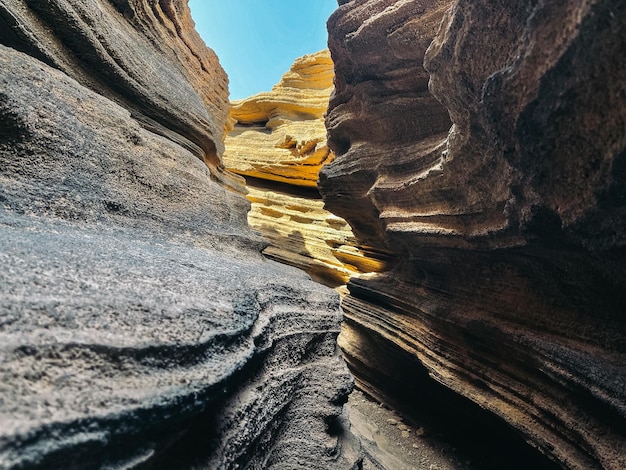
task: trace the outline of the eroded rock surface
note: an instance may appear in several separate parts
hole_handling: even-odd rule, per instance
[[[247,177],[248,197],[252,205],[248,218],[250,225],[261,233],[271,244],[263,251],[268,257],[305,270],[317,280],[333,287],[345,284],[352,275],[382,270],[385,255],[358,246],[349,225],[342,219],[325,210],[316,186],[320,169],[335,157],[326,144],[326,130],[323,118],[333,86],[333,63],[327,50],[298,58],[270,92],[263,92],[246,99],[233,102],[230,113],[232,129],[226,139],[225,164],[229,170]]]
[[[353,381],[335,350],[341,317],[336,294],[297,270],[264,259],[259,252],[266,244],[246,226],[247,200],[235,190],[241,179],[223,170],[220,159],[227,114],[227,80],[217,60],[194,33],[186,2],[101,1],[7,1],[0,3],[0,303],[0,468],[316,468],[350,468],[359,461],[358,448],[343,431],[342,407]]]
[[[333,156],[326,144],[326,131],[323,118],[333,86],[333,64],[328,50],[299,57],[270,92],[263,92],[246,99],[234,101],[231,106],[230,114],[232,129],[226,140],[228,149],[224,156],[225,162],[231,170],[239,174],[306,187],[316,187],[319,170],[322,166],[332,160]]]
[[[402,396],[428,396],[428,376],[499,417],[545,454],[567,468],[623,468],[626,464],[626,322],[625,225],[626,75],[626,5],[616,0],[585,2],[370,0],[342,2],[329,21],[329,45],[336,68],[335,88],[326,120],[335,160],[320,171],[320,188],[328,209],[349,221],[359,242],[393,252],[398,260],[394,269],[371,279],[353,279],[343,305],[346,317],[339,342],[361,388],[389,403]]]
[[[317,193],[312,191],[305,192],[291,191],[292,188],[255,186],[253,180],[248,179],[248,198],[251,202],[251,208],[247,218],[250,226],[259,231],[270,244],[263,250],[263,254],[271,259],[302,269],[308,273],[317,281],[332,287],[344,286],[351,277],[365,273],[377,272],[384,269],[387,258],[387,254],[359,246],[347,222],[324,209],[323,202]]]

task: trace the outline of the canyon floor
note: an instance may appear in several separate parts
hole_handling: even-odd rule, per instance
[[[462,455],[457,448],[437,435],[429,435],[427,429],[406,421],[396,413],[358,390],[355,390],[350,396],[347,406],[349,412],[352,432],[359,437],[363,446],[365,457],[363,469],[368,470],[394,469],[401,470],[425,469],[432,470],[469,470],[479,468],[473,464],[469,457]]]
[[[357,389],[350,396],[346,407],[350,416],[351,432],[361,441],[364,456],[363,470],[443,470],[520,469],[551,470],[559,467],[521,443],[505,444],[496,441],[499,437],[479,423],[455,422],[447,418],[439,420],[431,415],[428,402],[419,405],[424,411],[415,415],[419,421],[408,419]]]

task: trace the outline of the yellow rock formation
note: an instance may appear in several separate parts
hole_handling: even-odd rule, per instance
[[[225,165],[234,172],[239,174],[301,186],[316,187],[319,169],[333,158],[326,144],[326,131],[323,119],[333,87],[333,65],[329,52],[325,50],[296,59],[290,70],[284,74],[280,82],[269,92],[263,92],[249,98],[232,102],[230,115],[232,129],[226,140]]]
[[[333,64],[328,51],[322,51],[298,59],[270,92],[263,92],[249,98],[231,103],[230,120],[231,130],[226,139],[226,149],[223,160],[228,169],[246,177],[249,192],[248,197],[252,204],[248,217],[249,224],[261,232],[270,243],[264,252],[268,257],[303,269],[320,282],[333,286],[344,285],[352,275],[383,270],[385,256],[358,246],[349,225],[342,219],[325,210],[317,189],[318,174],[321,167],[332,160],[333,156],[326,144],[326,131],[323,119],[333,87]]]
[[[344,285],[350,277],[357,274],[382,270],[384,265],[383,256],[372,253],[365,254],[363,248],[357,246],[356,240],[349,226],[345,220],[325,210],[321,199],[298,196],[277,191],[248,186],[249,192],[248,198],[253,204],[248,216],[249,225],[261,232],[270,243],[264,252],[266,256],[281,262],[298,267],[306,271],[317,281],[332,286]]]

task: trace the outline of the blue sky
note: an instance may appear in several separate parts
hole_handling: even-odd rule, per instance
[[[230,100],[234,100],[248,97],[261,91],[269,91],[280,79],[296,58],[306,54],[316,52],[327,47],[326,20],[337,7],[337,0],[188,0],[197,30],[207,45],[216,52],[229,77]]]

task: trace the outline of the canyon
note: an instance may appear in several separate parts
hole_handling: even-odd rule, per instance
[[[299,58],[272,90],[229,104],[227,77],[216,56],[198,37],[185,0],[0,0],[0,468],[184,468],[379,469],[399,467],[398,455],[372,456],[362,413],[378,414],[362,400],[345,407],[354,386],[415,424],[429,418],[494,451],[529,453],[509,456],[521,468],[626,469],[626,105],[626,4],[617,0],[533,1],[453,0],[341,0],[328,22],[328,50]]]
[[[317,281],[332,287],[343,286],[354,275],[384,270],[386,255],[360,245],[355,238],[347,222],[324,209],[324,204],[317,189],[318,174],[322,167],[334,159],[334,153],[327,147],[324,117],[333,88],[334,66],[328,50],[298,58],[270,92],[264,92],[246,99],[233,102],[230,111],[230,131],[225,140],[224,164],[229,170],[246,178],[248,194],[251,206],[248,216],[249,225],[260,232],[271,243],[262,251],[267,257],[303,269]]]

